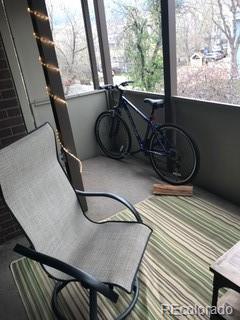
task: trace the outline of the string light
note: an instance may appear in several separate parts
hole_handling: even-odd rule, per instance
[[[83,170],[83,166],[81,160],[72,153],[62,144],[58,130],[56,130],[56,138],[59,143],[61,147],[65,152],[66,153],[74,159],[79,163],[80,172],[81,174]]]
[[[43,61],[41,57],[39,55],[39,61],[41,64],[43,66],[53,71],[60,72],[59,68],[51,64],[45,63]]]
[[[62,143],[59,136],[59,133],[56,129],[56,138],[59,143],[61,147],[65,152],[79,163],[80,173],[82,173],[83,169],[82,163],[81,160],[68,150]],[[34,31],[33,35],[35,38],[44,44],[54,47],[54,42],[45,37],[44,37],[37,35]],[[67,105],[66,101],[58,96],[53,94],[50,89],[49,87],[46,87],[48,94],[53,100],[62,104]],[[34,11],[29,8],[28,7],[28,12],[33,15],[42,20],[45,21],[49,20],[49,17],[43,14],[38,11]],[[49,69],[54,71],[59,72],[59,68],[51,64],[50,64],[43,62],[42,58],[40,56],[38,61],[42,64],[41,65]]]
[[[46,15],[45,15],[38,11],[32,10],[29,8],[27,8],[27,11],[31,14],[44,21],[48,21],[49,19],[50,18]]]
[[[46,87],[48,94],[52,99],[62,104],[67,105],[67,102],[63,99],[58,96],[53,94],[50,89],[49,87]]]
[[[54,42],[45,37],[39,36],[34,32],[33,35],[36,39],[47,45],[52,46],[54,46]]]

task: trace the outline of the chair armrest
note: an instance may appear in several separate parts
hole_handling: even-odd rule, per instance
[[[123,204],[132,212],[136,219],[138,223],[143,223],[141,218],[138,212],[135,208],[130,202],[123,198],[112,193],[98,192],[89,192],[77,190],[74,191],[78,194],[77,195],[89,197],[105,197],[110,198],[122,203]]]
[[[92,276],[85,272],[81,270],[62,261],[44,254],[18,244],[14,247],[14,251],[24,256],[43,264],[58,270],[71,276],[75,279],[83,283],[101,293],[112,301],[116,303],[118,296],[108,285],[97,280]]]

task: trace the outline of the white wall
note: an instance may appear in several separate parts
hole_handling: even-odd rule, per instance
[[[14,38],[12,37],[11,30],[8,23],[8,18],[4,7],[2,2],[0,2],[0,30],[6,52],[11,68],[11,70],[14,76],[14,80],[15,86],[20,104],[22,108],[24,120],[26,127],[28,131],[33,130],[35,127],[34,118],[31,110],[29,101],[25,85],[21,73],[21,67],[19,63],[16,50],[14,44]]]
[[[22,70],[24,75],[25,82],[27,87],[28,94],[31,102],[40,101],[47,98],[46,87],[43,71],[41,66],[38,61],[39,55],[37,45],[34,37],[33,36],[33,30],[31,20],[29,14],[27,10],[28,5],[26,0],[17,1],[15,0],[5,0],[5,5],[11,29],[13,34],[14,40]]]
[[[26,93],[25,101],[21,101],[22,110],[24,116],[28,112],[33,113],[37,127],[47,120],[55,126],[55,124],[50,104],[47,108],[46,106],[49,102],[48,96],[46,90],[46,84],[42,68],[38,60],[39,54],[35,38],[33,36],[33,32],[32,23],[27,9],[28,5],[26,0],[16,1],[12,0],[8,0],[4,2],[8,21],[12,36],[11,40],[15,46],[16,53],[15,57],[11,54],[9,45],[10,39],[10,33],[5,40],[5,44],[10,65],[13,73],[13,77],[18,91],[19,99],[23,93],[23,89],[19,89],[22,85],[19,82],[19,77],[23,77],[25,85]],[[29,118],[25,119],[27,127],[33,129],[29,122],[31,119]],[[42,110],[39,106],[40,104],[45,110],[43,118],[42,116]],[[18,59],[19,68],[15,68],[15,63]]]
[[[83,160],[96,156],[100,154],[100,150],[96,141],[94,131],[95,122],[99,114],[107,109],[107,104],[106,95],[104,91],[96,91],[89,93],[85,93],[80,96],[74,98],[68,99],[68,109],[74,137],[75,143],[76,148],[78,156]]]

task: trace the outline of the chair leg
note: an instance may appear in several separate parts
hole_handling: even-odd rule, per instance
[[[130,314],[136,303],[138,299],[139,293],[139,283],[137,278],[136,277],[135,282],[133,289],[134,294],[132,299],[129,305],[126,310],[125,310],[115,319],[117,320],[121,320],[126,319],[126,317]],[[97,291],[92,289],[90,289],[90,320],[96,320],[98,319],[97,314]],[[112,286],[110,285],[110,287],[114,287]]]
[[[97,320],[98,316],[97,318],[97,291],[93,289],[90,289],[89,296],[90,294],[90,320]]]
[[[61,290],[68,284],[68,280],[63,282],[57,282],[54,288],[51,301],[52,308],[55,315],[58,320],[67,320],[59,309],[58,302],[58,295]],[[133,297],[129,305],[126,310],[121,313],[116,319],[117,320],[121,320],[126,319],[126,317],[130,314],[136,303],[138,299],[139,293],[139,283],[137,278],[136,277],[135,282],[133,289]],[[90,308],[90,320],[96,320],[98,319],[97,312],[97,291],[93,289],[90,289],[89,292],[90,300],[89,298]]]
[[[53,311],[55,315],[58,320],[66,320],[66,319],[59,309],[58,302],[58,296],[59,292],[69,283],[66,281],[62,282],[57,282],[55,285],[54,290],[52,295],[51,304]]]
[[[136,303],[138,299],[139,293],[139,282],[137,278],[136,277],[135,282],[133,289],[134,294],[132,300],[129,305],[128,308],[117,317],[116,320],[121,320],[126,319],[126,317],[130,314]]]

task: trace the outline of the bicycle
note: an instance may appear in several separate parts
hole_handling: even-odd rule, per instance
[[[98,116],[95,125],[95,135],[100,148],[104,154],[114,159],[120,159],[124,158],[130,153],[131,147],[131,133],[128,125],[121,115],[124,109],[135,136],[139,145],[139,149],[131,153],[143,152],[150,157],[151,163],[155,171],[161,178],[169,183],[177,185],[190,182],[197,173],[199,168],[200,161],[198,148],[192,138],[184,130],[172,123],[168,124],[160,125],[154,121],[154,114],[157,109],[164,108],[164,99],[155,99],[145,98],[144,102],[153,107],[149,117],[141,111],[123,95],[124,91],[121,87],[125,87],[133,81],[126,81],[118,85],[104,85],[99,88],[112,92],[117,89],[119,96],[117,105],[110,110],[102,113]],[[144,137],[140,135],[130,112],[130,109],[137,113],[141,118],[147,122],[147,127]]]

